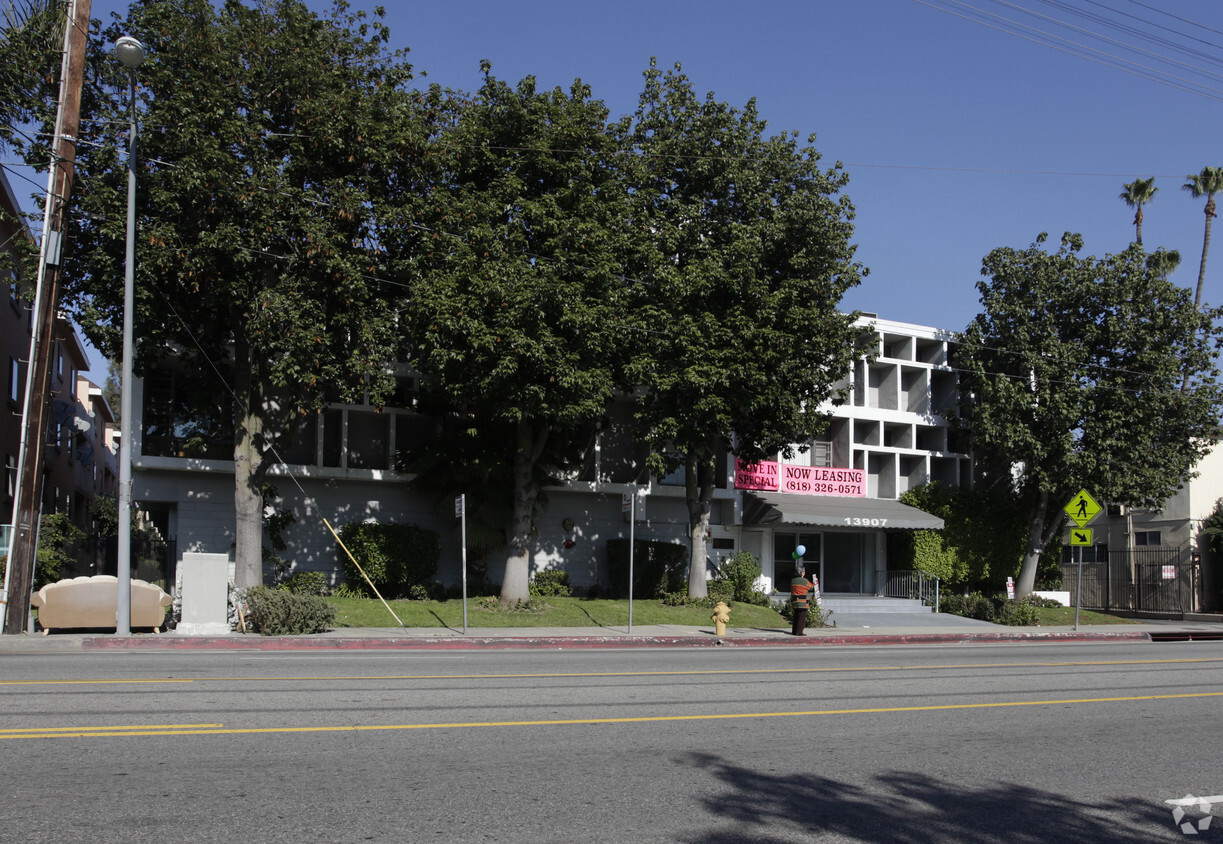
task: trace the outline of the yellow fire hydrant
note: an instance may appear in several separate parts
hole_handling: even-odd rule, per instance
[[[716,636],[724,636],[726,633],[726,625],[729,621],[730,617],[730,608],[725,602],[719,601],[716,605],[711,620],[715,622]]]

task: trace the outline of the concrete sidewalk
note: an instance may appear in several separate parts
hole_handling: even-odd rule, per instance
[[[841,645],[861,645],[1115,641],[1223,641],[1223,620],[1167,621],[1072,627],[1009,627],[943,614],[838,614],[836,628],[810,628],[805,637],[792,637],[786,628],[749,628],[728,626],[725,636],[718,637],[712,626],[636,625],[632,627],[512,628],[469,627],[467,632],[447,627],[417,628],[339,628],[320,634],[305,636],[268,636],[235,633],[224,636],[184,636],[173,631],[125,636],[102,633],[53,633],[49,635],[0,636],[0,653],[138,650],[257,650],[261,651],[348,650],[567,649],[594,648],[676,647],[803,647]]]

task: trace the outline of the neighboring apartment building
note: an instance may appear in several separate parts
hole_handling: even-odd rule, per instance
[[[44,451],[43,513],[64,512],[83,530],[90,525],[89,505],[98,494],[116,494],[116,461],[107,441],[115,419],[99,388],[79,374],[91,366],[84,346],[74,327],[62,317],[56,319],[50,390],[50,418]],[[7,554],[7,537],[11,526],[22,436],[22,420],[33,318],[32,308],[22,295],[28,282],[7,269],[8,304],[0,309],[0,342],[6,363],[4,412],[0,417],[0,451],[4,457],[5,477],[0,507],[6,527],[0,546],[0,556]],[[0,195],[5,213],[0,220],[0,243],[10,243],[13,238],[28,236],[23,226],[12,224],[11,217],[17,213],[18,204],[7,181],[0,172]]]
[[[709,555],[714,565],[741,548],[761,558],[766,584],[788,585],[794,545],[807,545],[807,563],[819,572],[826,591],[872,595],[880,586],[889,551],[888,537],[898,530],[941,527],[941,520],[897,502],[898,495],[929,480],[969,483],[972,458],[958,446],[942,414],[956,404],[956,377],[948,362],[950,332],[864,317],[879,335],[878,358],[859,361],[843,382],[850,392],[847,404],[831,409],[834,419],[827,439],[811,443],[791,464],[798,470],[842,470],[826,477],[852,478],[831,491],[821,485],[797,492],[744,487],[732,456],[721,462],[709,534]],[[269,479],[297,520],[283,534],[290,548],[283,554],[300,569],[325,571],[338,580],[340,565],[324,517],[334,526],[371,519],[421,524],[439,531],[444,545],[439,578],[450,583],[459,580],[458,522],[409,490],[410,475],[396,469],[396,455],[428,426],[412,408],[413,375],[404,370],[398,407],[332,404],[310,418]],[[133,426],[134,496],[164,537],[182,552],[231,553],[234,538],[232,445],[204,434],[218,429],[202,414],[191,414],[171,372],[136,383],[133,406],[146,408],[143,424]],[[639,484],[641,448],[615,423],[601,435],[585,465],[565,485],[547,489],[548,508],[537,517],[532,569],[565,568],[573,586],[608,585],[606,541],[630,536],[626,495],[645,492],[632,533],[638,538],[687,544],[688,516],[680,474]],[[612,407],[612,416],[627,421],[628,407]]]

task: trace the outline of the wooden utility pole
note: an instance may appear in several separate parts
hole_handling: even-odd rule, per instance
[[[86,47],[92,0],[70,0],[68,5],[61,70],[60,90],[44,220],[23,413],[23,437],[20,449],[11,541],[7,566],[4,599],[4,634],[24,633],[29,613],[43,492],[45,440],[48,420],[55,324],[59,301],[59,272],[65,211],[73,177]]]

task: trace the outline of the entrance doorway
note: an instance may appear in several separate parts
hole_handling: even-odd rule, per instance
[[[805,546],[804,563],[808,578],[814,576],[819,577],[822,589],[823,573],[821,569],[822,553],[822,535],[818,533],[790,532],[775,531],[773,535],[773,558],[774,588],[780,592],[788,592],[791,579],[795,576],[796,562],[793,555],[799,545]]]

